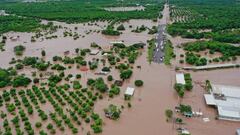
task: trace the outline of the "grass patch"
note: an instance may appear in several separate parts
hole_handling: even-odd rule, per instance
[[[164,60],[164,64],[167,65],[171,65],[171,59],[176,55],[174,55],[172,43],[168,40],[165,46],[164,51],[165,56]]]
[[[153,60],[154,51],[155,45],[156,40],[154,39],[150,39],[152,40],[148,40],[148,54],[147,59],[150,64]]]

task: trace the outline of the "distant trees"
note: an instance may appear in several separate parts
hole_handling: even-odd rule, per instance
[[[185,38],[193,38],[197,39],[206,38],[211,39],[215,41],[230,43],[239,43],[240,41],[239,32],[238,28],[240,28],[240,25],[236,23],[240,20],[240,19],[236,12],[237,11],[240,11],[240,8],[233,3],[232,3],[228,1],[221,1],[221,6],[216,4],[215,3],[215,2],[212,3],[207,1],[202,3],[201,7],[199,6],[194,6],[198,4],[193,1],[189,3],[185,2],[182,2],[181,4],[173,2],[175,5],[174,9],[170,14],[172,19],[177,18],[184,18],[179,21],[177,21],[167,27],[168,33],[173,36],[181,36]],[[226,9],[223,12],[222,8]],[[232,7],[235,10],[235,11],[232,11]],[[186,15],[187,12],[191,12],[187,14]],[[203,31],[205,30],[210,30],[208,31]]]

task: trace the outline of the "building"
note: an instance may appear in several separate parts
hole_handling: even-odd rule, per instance
[[[91,50],[90,55],[97,55],[100,51],[101,50]]]
[[[188,70],[209,70],[223,68],[231,68],[240,66],[239,62],[238,64],[234,64],[228,63],[230,64],[216,64],[212,65],[198,66],[184,67],[183,68],[183,69]]]
[[[184,74],[182,73],[177,73],[176,76],[176,83],[185,85],[185,81]]]
[[[130,87],[127,87],[126,92],[125,90],[125,95],[128,96],[133,96],[134,92],[135,89]]]
[[[238,134],[236,135],[240,135],[240,128],[238,129],[237,129],[236,133]]]
[[[6,15],[5,10],[0,10],[0,16],[2,16]]]
[[[230,86],[222,85],[218,85],[212,84],[211,87],[210,94],[204,94],[204,97],[207,105],[214,106],[217,108],[218,113],[218,117],[219,119],[236,121],[240,121],[240,87]]]

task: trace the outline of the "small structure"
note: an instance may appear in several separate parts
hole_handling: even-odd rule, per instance
[[[97,75],[106,75],[110,73],[105,71],[101,71],[99,72],[94,74]]]
[[[66,51],[65,50],[64,55],[69,55],[70,53],[70,51]]]
[[[123,85],[123,81],[119,80],[115,80],[114,84],[118,86],[122,86]]]
[[[125,90],[125,95],[128,96],[133,96],[134,92],[135,89],[130,87],[127,87],[126,92]]]
[[[181,133],[182,134],[186,135],[190,135],[190,132],[189,131],[185,129],[186,130],[182,130]]]
[[[238,134],[236,135],[240,135],[240,128],[238,128],[236,132]]]
[[[185,85],[185,81],[184,74],[182,73],[177,73],[176,76],[176,83]]]
[[[109,43],[111,44],[123,44],[123,41],[113,41],[111,42]]]
[[[13,36],[15,37],[11,37],[9,38],[13,41],[17,41],[19,38],[19,36]]]
[[[97,55],[100,51],[101,50],[91,50],[90,55]]]
[[[187,117],[191,118],[193,115],[193,113],[191,112],[185,112],[182,114],[186,117]]]
[[[6,15],[5,10],[0,10],[0,16],[2,16]]]
[[[207,105],[214,106],[217,108],[218,112],[218,117],[219,119],[236,121],[240,121],[240,87],[231,86],[221,85],[217,85],[211,84],[210,94],[205,94],[204,97]]]
[[[216,64],[212,65],[200,66],[195,66],[187,67],[183,67],[183,69],[188,70],[209,70],[223,68],[231,68],[240,66],[240,64],[233,64],[229,63],[231,64]]]

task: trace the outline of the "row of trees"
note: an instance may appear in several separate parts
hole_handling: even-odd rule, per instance
[[[182,10],[180,11],[184,13],[184,17],[185,16],[191,17],[192,13],[196,14],[194,18],[188,21],[180,22],[176,22],[168,26],[168,30],[169,34],[175,36],[179,35],[186,38],[194,38],[198,39],[203,38],[208,38],[212,39],[216,41],[232,43],[238,43],[240,42],[239,33],[240,23],[239,25],[240,18],[237,14],[240,10],[240,9],[235,2],[222,0],[217,2],[207,1],[202,2],[200,6],[198,2],[198,1],[193,0],[189,1],[185,0],[180,3],[176,1],[172,1],[171,3],[174,4],[175,8],[178,9],[186,9],[192,12],[191,13],[191,14],[187,14]],[[178,13],[179,17],[182,17],[182,14]],[[204,30],[208,30],[209,31],[204,31]]]
[[[121,20],[136,19],[155,19],[159,16],[159,11],[163,9],[163,4],[156,3],[155,1],[147,0],[148,4],[148,5],[145,6],[145,10],[143,11],[135,11],[117,12],[113,12],[104,10],[104,7],[112,5],[113,6],[119,5],[120,7],[123,4],[127,6],[130,2],[124,2],[124,3],[111,0],[106,1],[102,0],[98,1],[94,0],[89,4],[83,1],[54,2],[36,3],[4,3],[0,5],[0,8],[12,13],[19,15],[45,19],[50,20],[54,20],[70,22],[85,22],[99,20],[110,20],[117,19]],[[134,3],[139,3],[138,1]]]

